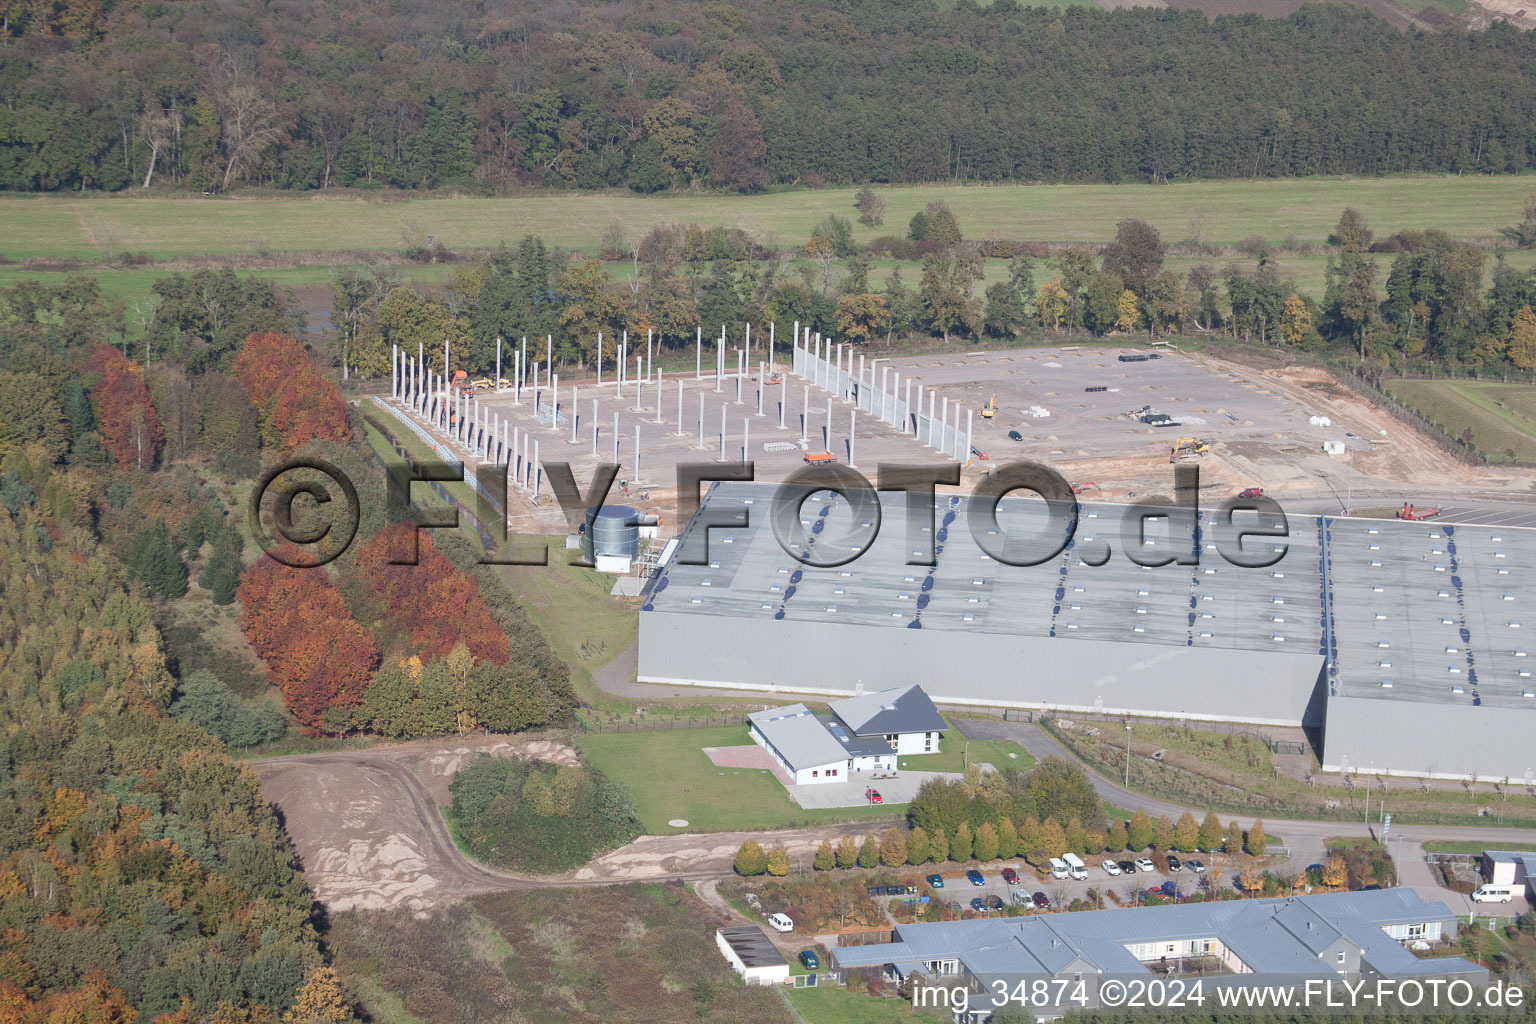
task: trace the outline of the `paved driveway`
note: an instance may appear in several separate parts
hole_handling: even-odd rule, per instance
[[[863,777],[842,783],[824,783],[786,786],[791,798],[804,808],[840,808],[866,805],[865,790],[872,787],[880,793],[885,805],[907,804],[914,799],[923,782],[932,778],[959,780],[961,776],[955,773],[901,771],[896,778],[873,779],[862,773]]]

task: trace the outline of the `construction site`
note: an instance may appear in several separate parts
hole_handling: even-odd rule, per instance
[[[654,348],[621,338],[616,363],[576,382],[562,382],[532,344],[507,345],[496,381],[455,381],[436,372],[450,357],[397,351],[391,398],[378,400],[472,482],[481,463],[506,466],[507,490],[489,495],[515,532],[560,532],[570,525],[550,494],[547,465],[566,462],[582,488],[603,462],[621,465],[608,510],[590,509],[582,543],[616,575],[616,592],[641,594],[639,681],[840,697],[900,682],[919,682],[940,701],[1306,727],[1321,734],[1324,768],[1436,777],[1531,778],[1536,766],[1522,740],[1536,724],[1536,700],[1519,641],[1519,574],[1536,566],[1536,535],[1496,514],[1481,528],[1437,519],[1458,493],[1521,499],[1530,481],[1471,469],[1315,369],[1256,370],[1171,349],[1073,347],[879,358],[792,328],[787,340],[771,330],[697,341],[693,372],[653,370]],[[816,462],[838,462],[873,478],[880,463],[961,466],[961,486],[937,491],[933,524],[911,523],[902,502],[886,500],[879,522],[853,521],[843,495],[816,493],[798,515],[820,553],[844,544],[855,558],[841,568],[818,568],[766,527],[778,480]],[[1064,477],[1082,503],[1076,531],[1056,557],[1022,568],[995,561],[975,533],[966,496],[1001,463],[1042,462]],[[1125,551],[1127,503],[1167,502],[1178,467],[1199,466],[1198,565],[1137,565]],[[1272,567],[1251,570],[1220,560],[1208,535],[1211,511],[1237,494],[1285,500],[1287,536]],[[742,531],[715,529],[703,564],[684,565],[675,556],[690,527],[677,519],[676,468],[689,462],[752,470],[756,483],[714,484],[700,509],[741,517]],[[1003,501],[992,533],[1038,534],[1045,504],[1016,497]],[[934,531],[937,566],[913,565],[900,539]],[[1147,550],[1189,542],[1152,535]],[[1428,739],[1426,714],[1441,727]]]

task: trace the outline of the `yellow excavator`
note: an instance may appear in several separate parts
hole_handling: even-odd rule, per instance
[[[987,405],[981,410],[981,414],[984,419],[990,419],[995,416],[997,395],[995,391],[991,396]]]
[[[1191,437],[1178,439],[1173,445],[1170,451],[1170,462],[1177,462],[1184,458],[1192,456],[1204,456],[1211,451],[1209,443],[1200,439]]]

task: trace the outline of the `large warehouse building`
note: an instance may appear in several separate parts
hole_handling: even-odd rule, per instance
[[[998,562],[983,547],[1008,557],[1038,541],[1046,522],[1042,501],[1005,498],[994,524],[973,537],[967,497],[937,496],[933,518],[918,514],[910,532],[904,494],[883,492],[878,522],[834,494],[817,494],[777,537],[769,515],[776,485],[715,484],[673,549],[701,554],[708,533],[706,564],[684,564],[675,554],[652,580],[640,618],[639,679],[837,698],[914,682],[942,703],[1309,726],[1323,730],[1325,767],[1397,774],[1532,780],[1536,765],[1536,695],[1521,640],[1521,584],[1536,563],[1536,536],[1529,531],[1373,520],[1289,516],[1286,541],[1249,538],[1244,550],[1281,556],[1265,569],[1229,564],[1202,527],[1199,565],[1142,566],[1126,556],[1122,505],[1084,504],[1073,541],[1058,557],[1022,568]],[[1192,550],[1154,519],[1146,554]],[[832,569],[803,564],[805,551],[818,562],[853,559]],[[736,526],[703,530],[704,517]],[[907,564],[927,558],[931,539],[936,565]]]

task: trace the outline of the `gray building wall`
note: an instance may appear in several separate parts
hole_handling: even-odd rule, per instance
[[[638,678],[642,681],[842,696],[916,682],[936,701],[991,706],[1010,706],[1283,725],[1320,724],[1322,656],[972,632],[651,611],[640,613]]]
[[[1436,704],[1369,698],[1331,697],[1327,702],[1323,757],[1324,769],[1461,779],[1473,776],[1490,781],[1511,780],[1529,785],[1536,781],[1536,709],[1518,710],[1485,706]]]

